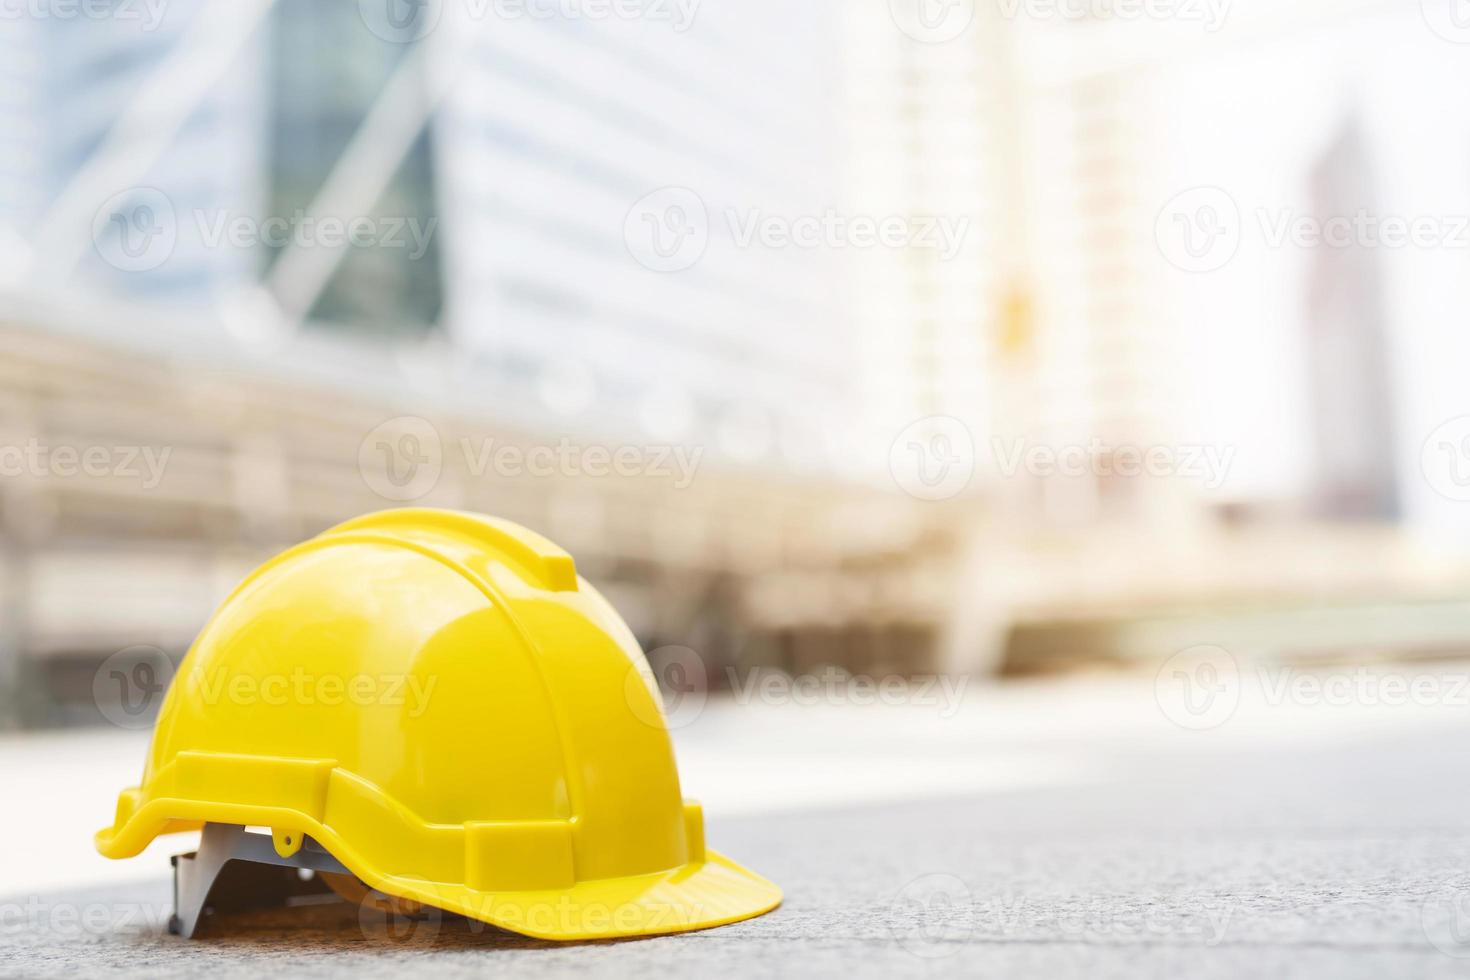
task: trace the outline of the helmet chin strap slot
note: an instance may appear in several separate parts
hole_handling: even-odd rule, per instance
[[[285,906],[298,897],[334,895],[323,874],[351,876],[351,872],[313,839],[304,836],[290,857],[281,857],[271,835],[248,832],[243,826],[207,823],[202,832],[199,848],[195,852],[174,856],[174,912],[169,923],[170,932],[191,939],[211,913],[230,912]],[[304,869],[320,873],[304,877],[300,872]]]

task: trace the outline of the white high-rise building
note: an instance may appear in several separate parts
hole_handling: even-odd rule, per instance
[[[509,19],[481,32],[468,73],[451,89],[435,123],[445,260],[445,326],[457,344],[505,377],[509,395],[567,426],[593,423],[644,439],[696,441],[736,464],[828,469],[842,429],[853,421],[857,380],[843,256],[838,249],[779,239],[781,231],[808,227],[843,204],[833,180],[841,153],[836,119],[839,5],[831,0],[799,4],[762,2],[650,5],[650,9],[691,11],[692,20],[567,17]]]
[[[0,18],[0,288],[10,286],[24,277],[21,267],[28,249],[22,236],[31,226],[41,205],[43,162],[38,146],[41,138],[39,115],[41,56],[36,40],[39,24],[30,18]]]
[[[44,13],[0,20],[0,35],[15,40],[13,49],[0,58],[0,72],[6,73],[2,111],[17,112],[15,129],[5,126],[5,138],[17,140],[19,149],[5,148],[6,165],[23,169],[24,201],[10,201],[9,179],[0,210],[18,216],[21,234],[45,250],[38,268],[49,289],[82,289],[141,302],[196,306],[243,287],[256,277],[260,255],[216,240],[213,231],[235,216],[259,214],[264,123],[260,85],[258,35],[236,52],[217,81],[178,78],[168,96],[192,96],[191,84],[200,85],[198,102],[176,126],[169,107],[147,97],[149,83],[169,65],[201,17],[216,14],[204,0],[186,0],[157,7],[141,4],[54,6],[36,7]],[[108,155],[129,164],[106,186],[90,186],[85,202],[67,194],[81,175]]]
[[[866,249],[856,258],[854,340],[861,357],[861,373],[866,389],[864,420],[874,438],[892,437],[917,419],[933,416],[956,418],[982,443],[991,428],[993,350],[1012,269],[1005,257],[1009,219],[997,190],[1005,178],[1003,115],[1007,98],[996,35],[982,19],[961,20],[952,31],[932,36],[899,18],[904,5],[865,1],[845,5],[843,18],[845,115],[850,136],[843,171],[849,210],[881,220],[900,219],[916,231],[933,227],[935,234],[916,237],[908,247]]]

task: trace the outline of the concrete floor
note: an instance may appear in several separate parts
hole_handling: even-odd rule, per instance
[[[1470,973],[1470,717],[1461,709],[1421,725],[1422,713],[1300,712],[1264,738],[1226,738],[1255,724],[1247,714],[1215,732],[1164,736],[1132,708],[1087,738],[1066,717],[1066,693],[1051,691],[1023,713],[1060,709],[1054,735],[1019,738],[1010,750],[1045,759],[1097,760],[1090,778],[966,783],[948,793],[898,786],[905,803],[861,793],[841,803],[777,807],[739,817],[710,814],[710,842],[785,886],[786,905],[766,917],[706,932],[655,939],[557,947],[444,918],[400,936],[342,904],[245,915],[219,923],[211,936],[188,943],[165,934],[169,888],[162,877],[90,887],[39,888],[0,902],[0,977],[127,976],[445,976],[800,975],[1069,977],[1147,976],[1460,977]],[[980,752],[948,725],[928,742],[903,743],[896,751],[919,754],[917,769]],[[683,738],[680,755],[707,768],[718,763],[715,732],[732,719],[714,719],[709,734]],[[828,720],[819,727],[846,747],[849,768],[861,754],[858,732]],[[812,783],[850,778],[803,755],[799,764]],[[752,759],[781,736],[766,728],[750,736]],[[1001,726],[1015,736],[1019,723],[1001,713]]]

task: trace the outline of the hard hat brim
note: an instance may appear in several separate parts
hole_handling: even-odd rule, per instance
[[[116,826],[98,831],[95,846],[104,857],[119,858],[135,855],[159,835],[198,829],[206,821],[270,825],[284,817],[313,838],[364,883],[383,894],[415,901],[532,938],[559,941],[593,940],[669,934],[710,928],[756,917],[780,905],[783,893],[777,885],[717,852],[707,849],[704,860],[661,872],[630,877],[580,881],[561,889],[533,891],[482,891],[463,884],[437,882],[385,873],[371,865],[333,830],[303,814],[269,810],[161,800],[146,805]]]
[[[717,852],[707,852],[705,861],[654,875],[581,882],[563,891],[489,893],[458,886],[388,879],[376,886],[384,893],[411,899],[534,938],[562,941],[591,940],[668,934],[710,928],[756,917],[777,907],[783,898],[779,887]]]

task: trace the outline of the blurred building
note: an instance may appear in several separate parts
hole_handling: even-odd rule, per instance
[[[366,31],[357,4],[278,0],[265,30],[267,51],[262,65],[270,107],[259,139],[265,149],[270,215],[289,220],[310,212],[390,78],[403,69],[411,48]],[[421,248],[346,248],[303,314],[320,327],[396,337],[422,335],[436,324],[443,301],[440,238],[428,235]],[[391,226],[433,228],[440,214],[432,140],[426,130],[414,136],[407,152],[393,161],[387,182],[352,212]],[[260,259],[268,268],[289,247],[271,242]]]
[[[1217,21],[1203,5],[1160,7],[1158,17],[1118,8],[1021,8],[1006,30],[1019,111],[1014,129],[1026,218],[1024,281],[1034,286],[1034,357],[1013,360],[997,388],[1030,392],[998,413],[1002,431],[1027,433],[1048,447],[1095,445],[1103,455],[1120,449],[1213,450],[1229,462],[1209,481],[1179,471],[1158,479],[1051,475],[996,482],[987,498],[1013,517],[972,532],[968,579],[987,584],[986,606],[956,637],[962,651],[992,622],[1006,623],[1005,664],[1019,670],[1099,660],[1158,659],[1204,638],[1242,650],[1280,656],[1339,656],[1354,645],[1380,654],[1464,649],[1468,639],[1465,560],[1444,530],[1459,523],[1419,454],[1427,435],[1467,407],[1442,376],[1427,389],[1406,380],[1434,376],[1426,351],[1457,349],[1448,279],[1431,286],[1422,270],[1464,268],[1463,249],[1391,249],[1371,240],[1341,250],[1272,239],[1282,222],[1320,225],[1364,212],[1373,217],[1462,214],[1466,189],[1438,177],[1408,179],[1409,160],[1462,154],[1458,123],[1434,133],[1404,88],[1374,98],[1386,79],[1419,72],[1443,85],[1464,72],[1462,49],[1430,26],[1442,5],[1242,3],[1219,6]],[[1202,237],[1218,234],[1224,250],[1200,262],[1165,234],[1181,220]],[[1385,310],[1385,298],[1401,276],[1424,292]],[[1395,529],[1396,500],[1420,501]]]
[[[694,646],[714,667],[842,665],[857,671],[1034,670],[1101,660],[1156,659],[1202,639],[1276,652],[1452,650],[1470,641],[1466,564],[1444,533],[1465,524],[1466,506],[1422,468],[1426,436],[1460,414],[1466,250],[1318,252],[1266,242],[1260,214],[1323,218],[1360,207],[1401,214],[1470,214],[1470,105],[1462,51],[1427,27],[1430,5],[1188,5],[1223,22],[1125,16],[1129,8],[982,3],[943,37],[904,21],[900,2],[696,4],[693,21],[506,14],[464,21],[469,6],[420,4],[406,23],[368,21],[369,5],[243,0],[167,5],[164,21],[0,19],[0,169],[0,258],[12,254],[0,300],[0,461],[28,448],[136,452],[133,477],[33,462],[1,477],[0,669],[13,715],[36,721],[86,717],[95,666],[114,649],[149,642],[178,656],[228,585],[271,552],[348,516],[395,502],[485,510],[537,527],[572,551],[648,643]],[[693,480],[486,470],[493,448],[565,446],[697,453]],[[907,486],[890,449],[915,425],[916,442],[974,470],[939,501]],[[326,245],[294,234],[319,217],[423,232],[419,248]],[[1235,249],[1204,269],[1162,239],[1170,220],[1224,217]],[[842,236],[853,220],[896,221],[911,233],[945,219],[953,239],[877,247]],[[372,480],[368,462],[402,446],[436,476],[410,497]],[[1119,471],[1120,459],[1158,449],[1182,469],[1144,478]],[[1081,459],[1080,473],[1045,466],[1046,453]],[[152,480],[143,451],[169,455]],[[244,238],[217,234],[239,217]]]
[[[1315,454],[1313,508],[1321,515],[1343,519],[1390,520],[1398,516],[1397,433],[1382,271],[1378,250],[1362,246],[1322,250],[1309,276],[1306,322]],[[1311,176],[1313,213],[1322,221],[1368,209],[1381,213],[1362,127],[1354,112],[1344,119],[1340,133],[1326,146]]]
[[[40,64],[32,120],[43,176],[38,192],[47,209],[32,216],[42,243],[89,233],[88,247],[76,255],[74,273],[93,287],[141,302],[203,306],[252,284],[258,274],[256,255],[219,246],[212,236],[223,220],[259,212],[263,191],[263,104],[258,80],[248,69],[229,72],[176,114],[155,87],[209,6],[202,0],[188,0],[151,9],[144,5],[84,8],[51,7],[52,15],[31,22],[32,54]],[[263,50],[257,39],[239,55],[241,69],[257,64]],[[89,176],[97,182],[86,190],[91,208],[70,206]],[[109,174],[102,166],[108,160],[126,162],[126,167]],[[168,241],[167,261],[157,261],[163,241]],[[65,278],[65,270],[41,270]]]
[[[721,686],[720,666],[757,663],[803,669],[830,662],[902,671],[932,668],[940,597],[929,582],[926,520],[914,502],[877,487],[882,458],[846,473],[864,387],[847,336],[844,265],[821,248],[791,249],[738,240],[751,221],[789,222],[839,208],[836,36],[826,7],[702,11],[699,30],[669,35],[671,25],[546,19],[501,22],[464,46],[442,30],[415,47],[361,28],[355,8],[285,0],[237,47],[218,87],[178,96],[199,101],[143,173],[100,115],[67,106],[63,124],[36,124],[69,150],[49,157],[40,220],[88,169],[119,162],[174,207],[178,245],[156,262],[131,263],[119,236],[161,216],[148,193],[112,203],[121,223],[79,249],[74,290],[14,289],[3,310],[3,444],[49,451],[103,446],[131,456],[130,477],[29,464],[0,483],[5,535],[3,670],[12,713],[33,722],[89,718],[91,676],[105,655],[135,644],[156,644],[177,657],[228,586],[269,553],[350,515],[389,504],[364,476],[362,449],[388,418],[415,415],[435,427],[444,473],[415,503],[485,510],[537,527],[571,550],[650,646],[675,642],[701,650]],[[484,446],[562,444],[696,452],[694,481],[477,472]],[[200,252],[190,238],[235,217],[289,223],[311,213],[406,221],[438,230],[423,254],[228,239]],[[71,77],[113,84],[124,107],[189,44],[223,38],[179,30],[131,42],[115,25],[49,25],[100,39],[69,54]],[[628,225],[630,208],[670,189],[692,191],[707,255],[682,270],[652,268]],[[137,146],[169,136],[115,105]]]
[[[865,249],[852,256],[854,308],[851,336],[862,356],[866,421],[876,428],[894,431],[894,420],[944,416],[962,420],[982,443],[991,435],[999,356],[1003,351],[1003,302],[1025,268],[1013,259],[1025,225],[1001,189],[1013,175],[1014,143],[1006,129],[1014,95],[1004,59],[1009,40],[996,22],[983,18],[949,43],[927,44],[897,29],[888,4],[856,3],[843,8],[844,100],[848,125],[844,207],[879,219],[902,218],[918,228],[944,218],[955,237],[939,247]]]
[[[447,263],[445,332],[462,351],[494,374],[508,407],[524,405],[533,419],[635,439],[695,441],[730,462],[821,474],[833,470],[832,440],[852,421],[859,395],[850,350],[842,265],[822,249],[761,247],[738,241],[749,222],[817,215],[840,204],[830,180],[839,163],[836,64],[841,49],[831,27],[838,6],[829,0],[796,6],[763,1],[740,5],[704,4],[690,26],[662,19],[515,18],[498,22],[469,48],[462,83],[449,87],[434,125]]]
[[[42,57],[36,38],[40,26],[26,18],[0,20],[0,260],[8,269],[20,261],[21,231],[34,221],[42,200],[42,176],[45,170],[41,144],[42,134],[38,112],[40,98]],[[0,281],[9,281],[10,274],[0,273]]]

